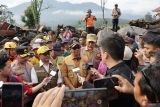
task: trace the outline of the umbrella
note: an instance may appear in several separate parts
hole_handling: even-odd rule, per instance
[[[159,7],[151,11],[156,12],[160,12],[160,5]]]

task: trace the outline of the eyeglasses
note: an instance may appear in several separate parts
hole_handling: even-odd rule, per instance
[[[45,56],[50,55],[50,51],[48,51],[42,54],[43,55]]]
[[[150,65],[146,67],[141,70],[141,72],[146,82],[149,86],[154,94],[156,99],[156,102],[160,102],[159,101],[156,90],[154,89],[150,82],[150,81],[145,72],[145,70],[152,67],[152,65]]]

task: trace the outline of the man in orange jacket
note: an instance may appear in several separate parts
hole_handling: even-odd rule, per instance
[[[83,21],[87,22],[86,23],[86,31],[89,33],[87,34],[91,33],[94,33],[94,21],[96,21],[97,20],[95,16],[91,15],[92,12],[90,8],[87,12],[87,14],[83,19]]]

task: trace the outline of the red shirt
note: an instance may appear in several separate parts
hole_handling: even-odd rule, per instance
[[[23,84],[24,86],[24,93],[29,96],[32,95],[32,87],[30,86],[21,79],[20,77],[16,76],[12,75],[14,76],[10,76],[7,80],[7,82],[18,82]]]

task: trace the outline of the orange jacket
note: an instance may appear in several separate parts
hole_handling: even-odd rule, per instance
[[[89,17],[85,16],[83,19],[83,21],[86,21],[86,26],[89,27],[94,27],[94,23],[93,23],[95,19],[96,21],[96,17],[92,15]]]

